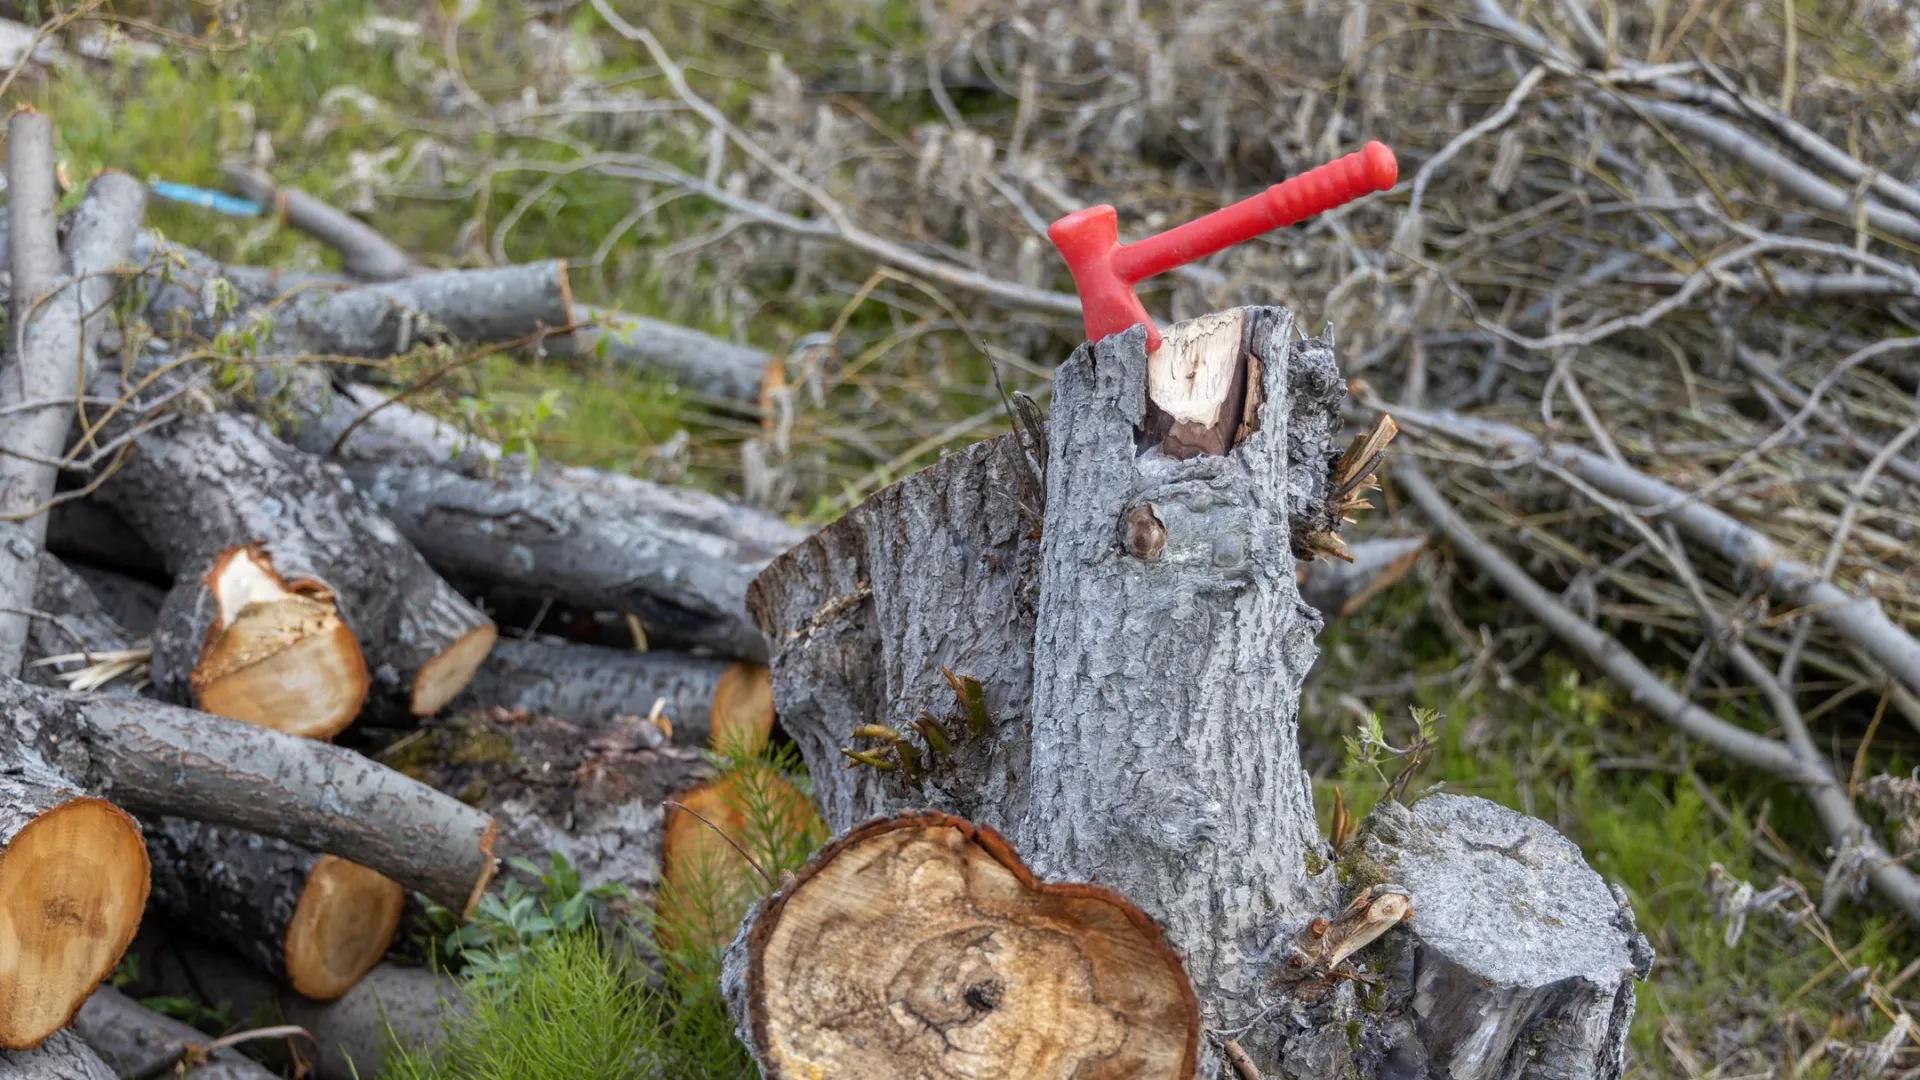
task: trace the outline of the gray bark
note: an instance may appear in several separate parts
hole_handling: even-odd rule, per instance
[[[315,237],[337,250],[342,256],[343,269],[353,277],[369,281],[388,281],[414,274],[419,268],[407,254],[366,223],[304,192],[275,185],[269,176],[241,165],[231,164],[222,167],[222,176],[244,196],[263,205],[288,225]]]
[[[231,1047],[215,1051],[207,1062],[179,1074],[171,1069],[191,1046],[204,1046],[213,1036],[148,1008],[111,986],[103,985],[91,996],[74,1020],[73,1030],[117,1076],[183,1076],[185,1080],[275,1080],[276,1075]]]
[[[36,1049],[23,1051],[0,1051],[0,1076],[10,1080],[120,1080],[72,1030],[62,1029],[51,1036]]]
[[[1031,801],[1015,840],[1038,875],[1058,880],[1099,880],[1155,917],[1184,956],[1210,1028],[1239,1028],[1259,1011],[1260,970],[1285,923],[1329,902],[1327,883],[1310,881],[1309,860],[1319,847],[1310,783],[1298,760],[1298,692],[1317,654],[1318,615],[1298,598],[1292,522],[1312,517],[1327,500],[1327,471],[1346,388],[1326,343],[1296,343],[1290,313],[1258,308],[1248,311],[1247,349],[1260,360],[1264,404],[1256,431],[1231,454],[1176,460],[1134,446],[1145,416],[1147,364],[1143,329],[1082,348],[1056,372],[1052,402],[1044,554],[1035,641]],[[1130,511],[1148,505],[1165,527],[1165,549],[1155,558],[1136,558],[1117,541]],[[1178,738],[1138,738],[1139,728],[1158,721],[1179,732]]]
[[[657,651],[639,652],[541,638],[505,639],[498,642],[455,707],[497,706],[551,716],[591,731],[629,714],[647,715],[655,700],[663,698],[677,744],[706,745],[714,690],[730,662],[723,659]]]
[[[456,911],[468,911],[492,873],[495,824],[486,814],[345,749],[144,699],[66,693],[0,679],[0,717],[14,736],[38,748],[59,773],[137,815],[175,815],[260,833],[344,858],[390,877]]]
[[[1044,881],[1093,881],[1118,891],[1153,917],[1182,956],[1210,1030],[1228,1029],[1267,1075],[1313,1078],[1441,1076],[1619,1078],[1635,975],[1646,973],[1647,951],[1622,901],[1545,825],[1475,799],[1436,802],[1413,811],[1384,807],[1335,874],[1299,758],[1297,708],[1322,619],[1298,594],[1295,560],[1336,517],[1329,480],[1345,389],[1328,342],[1298,340],[1286,311],[1248,309],[1245,350],[1259,361],[1258,421],[1228,453],[1173,459],[1140,433],[1147,427],[1147,360],[1141,328],[1083,347],[1056,372],[1039,534],[1019,514],[1018,452],[1009,438],[971,449],[898,484],[773,564],[756,583],[752,604],[772,642],[775,695],[783,725],[803,748],[828,821],[840,832],[860,817],[932,805],[1001,828]],[[988,749],[961,746],[949,771],[909,785],[902,769],[847,768],[839,752],[856,726],[942,708],[936,666],[968,656],[992,659],[980,676],[994,706]],[[1350,954],[1329,954],[1313,926],[1360,927],[1378,909],[1384,944]],[[743,1024],[751,933],[751,914],[723,967],[723,987]],[[1355,993],[1354,964],[1381,977],[1387,1009]],[[1411,891],[1411,923],[1372,888],[1388,898]],[[1020,756],[1015,778],[989,763],[997,753]],[[1200,1076],[1224,1075],[1212,1038]]]
[[[229,1003],[235,1016],[250,1024],[295,1023],[313,1034],[318,1050],[312,1076],[320,1080],[370,1080],[379,1075],[395,1042],[417,1053],[427,1051],[446,1035],[448,1020],[464,1007],[460,982],[423,969],[384,964],[373,969],[342,997],[332,1002],[312,1002],[282,989],[270,978],[224,950],[174,942],[147,955],[142,974],[152,993],[198,998],[203,991],[209,1004]]]
[[[94,367],[94,344],[111,317],[106,309],[117,285],[109,272],[126,260],[144,209],[144,187],[119,171],[104,172],[91,183],[71,226],[67,259],[55,243],[52,126],[46,118],[26,108],[10,119],[8,172],[12,180],[9,197],[10,248],[14,339],[0,365],[0,407],[42,402],[44,407],[10,416],[0,426],[0,676],[13,676],[20,670],[38,552],[44,551],[48,522],[41,509],[54,494],[58,461],[64,454],[76,396]]]
[[[104,614],[131,635],[143,635],[152,632],[167,590],[147,580],[82,562],[65,564],[67,570],[86,584]]]
[[[36,666],[31,662],[53,656],[110,653],[127,649],[133,644],[127,632],[108,614],[85,579],[50,554],[42,553],[39,562],[34,607],[59,619],[36,619],[30,628],[26,656],[29,665],[21,674],[26,680],[47,686],[64,686],[54,665]],[[131,684],[119,678],[103,692],[118,694],[133,694]],[[61,665],[67,669],[84,666],[88,661],[82,660]]]
[[[425,667],[468,634],[491,634],[491,622],[440,578],[377,509],[360,497],[337,468],[281,444],[250,418],[217,412],[190,417],[140,438],[138,453],[100,489],[100,496],[162,555],[177,581],[155,633],[152,667],[155,687],[167,699],[181,704],[194,701],[189,679],[219,607],[203,579],[217,554],[248,543],[263,543],[277,573],[285,580],[309,579],[324,584],[367,658],[375,705],[405,716],[416,712],[416,682]]]
[[[779,520],[706,494],[588,470],[557,470],[530,477],[521,469],[492,479],[439,467],[352,463],[346,471],[436,569],[458,580],[482,582],[553,599],[577,608],[635,613],[654,642],[764,662],[767,646],[745,612],[745,596],[754,575],[800,534]]]
[[[654,319],[576,304],[577,317],[594,325],[575,332],[571,343],[559,349],[585,359],[598,360],[639,371],[658,371],[694,393],[715,398],[757,403],[767,370],[777,359],[765,351],[719,339],[699,331]]]
[[[488,269],[444,271],[382,284],[340,289],[321,287],[307,288],[287,297],[272,314],[272,328],[260,354],[286,356],[313,354],[382,358],[403,353],[419,343],[449,339],[467,343],[503,343],[550,331],[568,332],[573,315],[563,259]]]
[[[1039,495],[1018,442],[1010,434],[969,447],[884,490],[773,562],[753,585],[749,602],[772,648],[775,712],[806,760],[821,814],[836,833],[868,818],[912,806],[938,809],[1008,830],[1025,810],[1034,618],[1039,598]],[[990,739],[961,739],[965,725],[944,724],[957,743],[954,755],[931,768],[924,781],[868,768],[848,769],[840,749],[858,745],[853,730],[875,723],[904,731],[923,708],[944,717],[954,710],[954,695],[939,672],[941,666],[979,680],[993,729]]]

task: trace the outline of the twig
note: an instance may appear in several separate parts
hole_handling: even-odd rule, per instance
[[[778,888],[778,884],[770,873],[731,836],[727,832],[698,812],[675,800],[665,800],[665,806],[686,812],[710,828],[739,853],[742,857],[766,882],[770,889]]]

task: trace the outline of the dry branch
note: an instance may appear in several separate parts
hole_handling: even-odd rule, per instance
[[[274,1080],[276,1075],[233,1048],[216,1049],[203,1062],[180,1071],[176,1067],[200,1054],[212,1038],[195,1028],[147,1008],[111,986],[103,985],[92,994],[75,1019],[72,1029],[118,1077],[180,1076],[185,1080]]]
[[[51,764],[80,788],[108,793],[120,807],[142,816],[178,816],[256,832],[344,858],[376,871],[461,913],[470,910],[493,873],[495,823],[485,814],[345,749],[145,699],[67,693],[0,679],[0,717],[25,744],[39,747]]]
[[[353,721],[372,686],[375,705],[402,715],[429,715],[459,693],[491,646],[496,632],[491,622],[438,577],[374,507],[358,496],[337,469],[280,443],[249,418],[217,413],[191,417],[140,438],[139,453],[101,488],[100,496],[164,557],[177,582],[154,632],[153,682],[170,701],[196,703],[209,711],[315,737],[329,737]]]
[[[128,651],[135,644],[118,622],[106,611],[85,579],[50,554],[44,553],[40,556],[34,606],[43,615],[34,619],[27,643],[27,665],[22,677],[45,686],[66,686],[61,674],[86,668]],[[108,684],[107,693],[134,693],[134,679],[119,678]],[[60,659],[58,665],[46,661]]]
[[[244,831],[171,818],[150,819],[145,836],[153,873],[152,899],[155,909],[202,934],[220,940],[278,977],[285,978],[294,991],[314,1000],[337,999],[384,956],[401,919],[406,892],[397,882],[347,861]]]
[[[639,371],[661,371],[678,384],[706,397],[751,402],[759,400],[771,367],[779,363],[778,358],[758,349],[735,344],[676,324],[585,305],[576,305],[576,314],[587,326],[575,332],[568,349],[580,357],[598,359]]]

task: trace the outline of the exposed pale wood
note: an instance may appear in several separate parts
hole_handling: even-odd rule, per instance
[[[1174,458],[1185,458],[1203,454],[1221,455],[1237,442],[1238,431],[1248,414],[1247,318],[1244,309],[1233,309],[1173,325],[1163,337],[1161,348],[1148,359],[1148,408],[1142,436]]]
[[[154,633],[153,677],[158,692],[176,702],[195,702],[242,719],[320,736],[339,730],[356,715],[355,688],[375,710],[417,716],[435,711],[465,684],[493,641],[493,624],[438,576],[381,513],[333,466],[279,442],[251,417],[214,413],[189,417],[140,439],[138,454],[101,488],[100,496],[163,556],[178,582]],[[223,617],[248,615],[247,603],[269,601],[253,611],[260,634]],[[350,634],[364,656],[365,676],[356,672],[345,638]],[[296,597],[265,595],[273,583]],[[213,692],[223,682],[238,684],[233,694]],[[233,601],[221,600],[226,585],[234,586]]]
[[[196,1051],[211,1041],[211,1037],[195,1028],[148,1008],[111,986],[103,985],[92,994],[75,1019],[72,1029],[118,1077],[179,1076],[184,1080],[275,1080],[277,1075],[231,1047],[216,1050],[203,1062],[178,1073],[176,1068],[190,1050]]]
[[[401,917],[406,892],[397,882],[350,862],[244,831],[173,818],[150,820],[145,841],[153,868],[153,900],[156,908],[200,933],[224,942],[275,975],[285,977],[294,990],[317,1001],[340,997],[386,953]]]
[[[772,839],[805,835],[814,826],[815,811],[802,793],[777,772],[757,764],[743,765],[674,799],[683,808],[668,808],[660,853],[660,884],[655,903],[655,936],[662,949],[706,951],[723,947],[732,939],[739,925],[731,914],[766,893],[768,884],[735,844],[752,852]]]
[[[40,749],[55,768],[83,790],[110,791],[117,805],[142,816],[173,815],[252,831],[354,861],[460,912],[470,911],[494,872],[495,821],[486,814],[346,749],[145,699],[69,693],[0,678],[0,729]]]
[[[0,761],[0,974],[0,1049],[32,1049],[68,1023],[95,986],[109,974],[137,930],[148,891],[148,865],[137,823],[114,805],[78,791],[29,748],[14,746]]]
[[[731,983],[752,997],[752,1044],[769,1080],[827,1077],[1015,1076],[1032,1080],[1186,1080],[1197,1066],[1200,1012],[1178,958],[1154,924],[1123,898],[1098,886],[1041,885],[997,834],[942,815],[911,815],[865,825],[823,849],[791,883],[763,906],[752,928],[748,977]]]

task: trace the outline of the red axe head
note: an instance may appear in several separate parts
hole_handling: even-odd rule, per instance
[[[1397,163],[1390,149],[1375,141],[1362,150],[1268,188],[1263,193],[1157,235],[1123,246],[1117,242],[1117,214],[1112,206],[1094,206],[1063,217],[1049,226],[1048,234],[1069,265],[1081,302],[1087,341],[1093,341],[1144,323],[1149,354],[1159,348],[1161,338],[1132,289],[1136,282],[1338,206],[1373,191],[1390,189],[1397,180]]]

